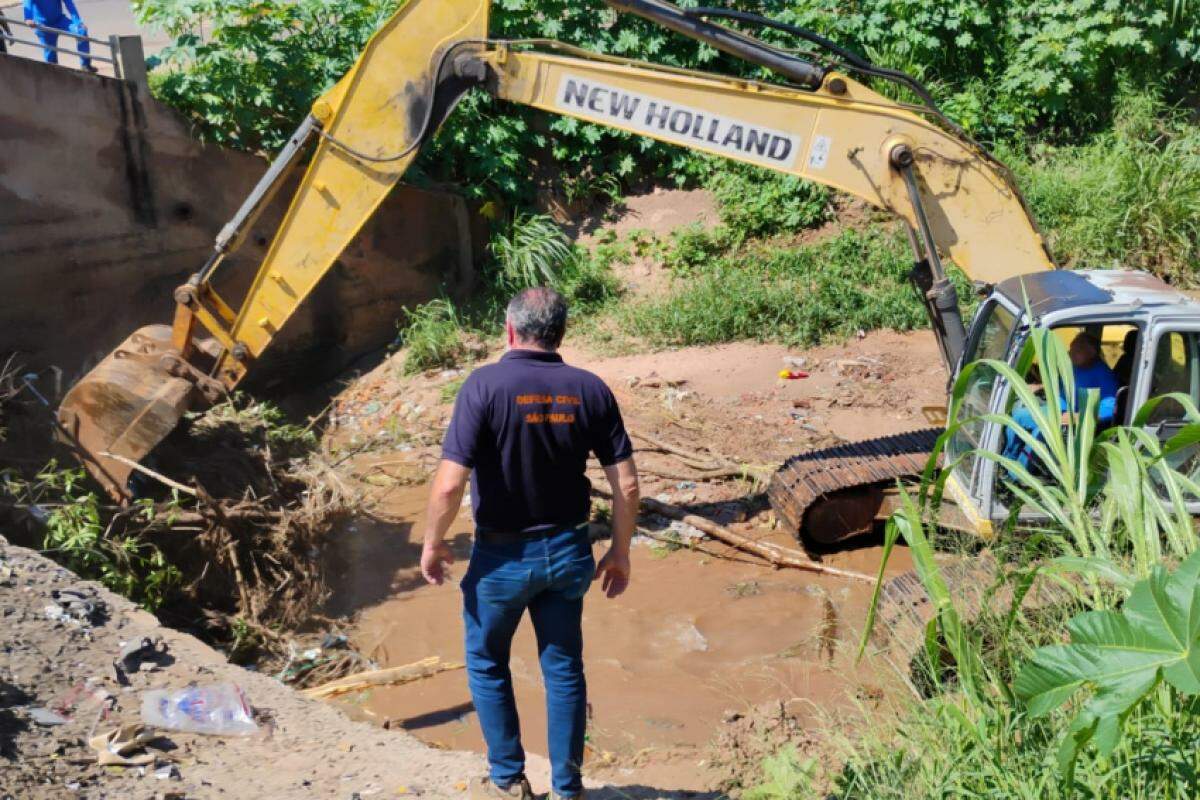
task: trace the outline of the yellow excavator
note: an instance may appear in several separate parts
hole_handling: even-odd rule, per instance
[[[632,13],[771,71],[779,81],[747,80],[601,55],[551,40],[499,40],[488,37],[489,0],[409,0],[369,41],[353,68],[319,100],[217,240],[209,261],[175,292],[174,323],[139,329],[73,387],[62,403],[57,418],[93,476],[116,498],[129,498],[131,469],[174,428],[186,411],[220,399],[236,387],[466,93],[479,87],[498,98],[798,176],[847,193],[898,216],[909,235],[914,261],[913,276],[950,375],[977,356],[1014,360],[1031,323],[1087,331],[1109,343],[1136,340],[1127,356],[1137,361],[1122,388],[1127,409],[1164,390],[1200,392],[1200,309],[1160,281],[1143,273],[1058,271],[1009,171],[939,111],[926,90],[908,75],[873,65],[816,34],[745,12],[714,8],[681,8],[661,0],[606,0],[618,12]],[[930,429],[801,454],[785,463],[768,488],[771,502],[783,523],[808,541],[831,543],[867,530],[887,511],[895,479],[920,472],[939,431]],[[949,445],[950,462],[958,461],[948,484],[958,526],[988,535],[994,522],[1011,516],[992,460],[960,456],[977,448],[1000,448],[1001,432],[994,422],[964,427]],[[220,297],[211,279],[285,179],[311,153],[305,175],[249,288],[240,299]],[[967,393],[968,413],[1004,409],[1010,391],[998,374],[976,369]],[[771,27],[806,41],[820,56],[808,59],[720,23],[729,18],[742,28]],[[944,258],[974,280],[983,300],[970,326],[965,325]],[[861,81],[894,83],[917,101],[903,104],[876,92]],[[1173,423],[1166,406],[1157,424],[1167,436]],[[1124,354],[1104,347],[1110,363]]]

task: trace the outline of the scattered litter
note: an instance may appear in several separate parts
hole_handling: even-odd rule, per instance
[[[119,655],[112,663],[114,677],[120,686],[127,687],[131,685],[127,673],[156,671],[173,663],[174,659],[168,652],[168,646],[162,638],[140,637],[142,638],[123,643]]]
[[[705,533],[694,527],[678,520],[673,520],[668,527],[668,531],[682,541],[698,541],[705,538]]]
[[[153,763],[156,757],[148,753],[132,754],[143,749],[145,743],[156,737],[141,724],[131,723],[108,730],[89,739],[88,744],[96,753],[97,763],[102,766],[144,767]]]
[[[27,707],[27,711],[31,719],[39,725],[50,727],[66,724],[69,720],[69,718],[47,708],[41,707]]]
[[[663,406],[669,410],[674,410],[676,406],[695,396],[695,392],[688,390],[679,389],[674,387],[669,387],[662,393],[662,398]]]
[[[778,372],[778,377],[784,380],[794,380],[809,378],[809,373],[801,370],[784,369]]]
[[[348,638],[342,634],[326,633],[320,646],[296,653],[293,642],[288,644],[288,660],[276,676],[278,680],[298,688],[305,688],[337,679],[354,672],[376,668],[376,664],[350,648]]]
[[[88,627],[103,623],[106,606],[104,602],[95,597],[94,592],[71,589],[55,590],[50,591],[50,596],[55,602],[45,607],[45,614],[47,618],[57,622],[69,623],[82,627]]]
[[[220,683],[206,686],[194,686],[178,691],[160,690],[147,691],[143,696],[141,715],[145,723],[157,728],[213,735],[253,735],[260,729],[253,719],[252,710],[241,689],[232,683]]]
[[[159,780],[180,780],[182,776],[178,768],[175,764],[167,764],[155,770],[154,777]]]
[[[806,357],[786,356],[783,359],[784,365],[792,369],[803,370],[808,368],[808,360]]]

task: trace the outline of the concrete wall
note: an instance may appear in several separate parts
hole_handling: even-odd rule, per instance
[[[267,166],[263,159],[198,144],[176,113],[119,82],[12,56],[0,56],[0,361],[12,350],[27,367],[60,366],[72,380],[141,324],[171,321],[173,288],[204,263],[213,239]],[[331,376],[355,358],[391,342],[402,307],[427,300],[442,291],[458,296],[470,289],[474,255],[482,251],[483,227],[455,195],[399,187],[285,328],[256,371],[258,385],[287,376],[317,381]],[[218,288],[245,283],[263,253],[290,194],[286,186],[238,255],[224,263]]]

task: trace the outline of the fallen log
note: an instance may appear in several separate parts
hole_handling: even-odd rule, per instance
[[[439,657],[435,656],[407,665],[352,674],[319,686],[302,690],[302,694],[310,698],[325,699],[374,687],[408,683],[435,675],[445,671],[462,669],[464,664],[456,662],[443,662]]]
[[[683,522],[740,551],[760,557],[776,568],[791,568],[874,584],[876,580],[875,576],[830,566],[811,560],[801,552],[769,543],[757,542],[711,520],[688,512],[681,508],[652,498],[642,497],[640,503],[642,510]],[[608,500],[612,499],[611,491],[593,483],[592,491]]]

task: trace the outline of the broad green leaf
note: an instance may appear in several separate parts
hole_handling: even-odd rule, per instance
[[[1200,694],[1200,551],[1195,552],[1172,574],[1159,565],[1135,585],[1121,611],[1090,611],[1075,616],[1068,625],[1070,643],[1039,648],[1019,672],[1013,689],[1034,718],[1046,715],[1087,687],[1092,693],[1073,724],[1060,754],[1069,765],[1083,745],[1094,738],[1102,753],[1111,752],[1120,737],[1121,721],[1162,679],[1184,695]]]

